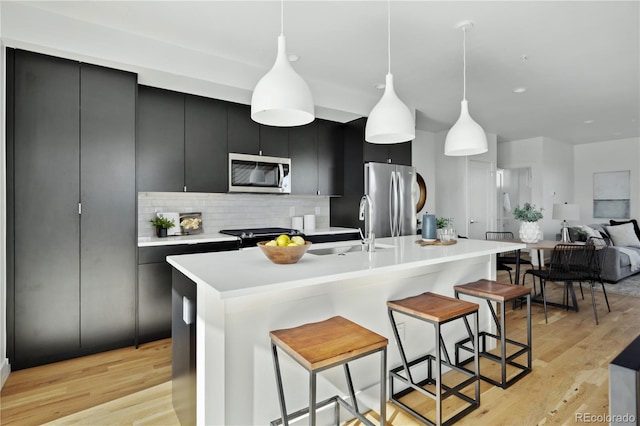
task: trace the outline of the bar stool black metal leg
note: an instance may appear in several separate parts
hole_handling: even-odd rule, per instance
[[[436,364],[435,362],[436,370],[436,385],[435,389],[436,399],[436,424],[439,426],[442,424],[442,373],[441,352],[440,347],[437,347],[435,351],[436,355]],[[441,337],[441,329],[440,324],[436,322],[435,325],[436,336]]]
[[[288,426],[287,414],[285,401],[282,381],[276,345],[272,343],[272,355],[276,377],[276,379],[280,409],[282,418],[282,423],[284,426]]]
[[[501,383],[506,383],[507,380],[506,375],[507,356],[506,353],[506,337],[507,333],[506,326],[506,319],[504,305],[503,303],[498,302],[500,309],[500,317],[501,323],[497,329],[500,334],[501,350]]]
[[[380,420],[379,422],[380,426],[386,426],[386,404],[387,398],[386,383],[385,376],[386,378],[387,362],[387,349],[385,348],[381,351],[380,376],[381,380],[380,387]]]
[[[309,389],[309,422],[310,426],[315,426],[316,424],[316,372],[310,372]]]
[[[348,388],[348,390],[349,394],[352,401],[352,405],[356,412],[360,412],[359,411],[352,381],[349,368],[348,363],[346,363],[343,365]]]

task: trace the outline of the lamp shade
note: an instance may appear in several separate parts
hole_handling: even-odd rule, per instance
[[[565,203],[563,204],[554,204],[552,212],[552,219],[557,220],[580,220],[579,211],[579,205],[575,204],[569,204]]]
[[[472,119],[469,113],[467,99],[461,100],[461,112],[457,121],[447,134],[445,141],[444,154],[448,156],[463,156],[480,154],[488,151],[488,145],[486,135],[484,131],[480,125]]]
[[[415,125],[413,115],[407,106],[399,99],[394,90],[392,73],[386,74],[386,84],[384,93],[381,99],[374,107],[368,117],[365,128],[365,141],[377,144],[391,144],[409,141],[415,138]]]
[[[315,119],[314,104],[310,88],[302,78],[295,71],[287,59],[285,36],[281,34],[278,38],[278,49],[275,63],[269,72],[263,76],[254,89],[251,102],[251,117],[254,121],[266,125],[282,127],[300,126],[311,122]]]

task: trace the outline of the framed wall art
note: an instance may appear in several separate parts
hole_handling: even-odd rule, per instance
[[[605,172],[597,172],[593,174],[593,218],[622,219],[630,218],[630,170],[625,171]]]

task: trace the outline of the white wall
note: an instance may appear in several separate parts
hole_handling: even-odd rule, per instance
[[[424,130],[416,129],[416,136],[412,143],[412,165],[416,167],[417,172],[423,177],[427,191],[427,196],[425,205],[421,211],[417,213],[417,218],[421,220],[424,213],[432,213],[435,211],[437,191],[436,184],[436,153],[435,134]]]
[[[631,192],[630,209],[631,218],[640,219],[640,138],[629,139],[609,141],[580,145],[575,146],[575,168],[574,172],[575,192],[575,202],[580,205],[580,224],[601,223],[608,222],[607,219],[593,218],[593,173],[630,170],[630,188]]]
[[[543,222],[543,231],[546,239],[556,240],[556,234],[561,234],[561,228],[562,220],[556,220],[552,219],[553,204],[574,203],[574,186],[573,182],[574,170],[574,146],[568,143],[544,137],[543,140],[543,160],[542,158],[543,170],[542,176],[543,182],[543,200],[541,205],[544,209],[543,213],[545,218]]]

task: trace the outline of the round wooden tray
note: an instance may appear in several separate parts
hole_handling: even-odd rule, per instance
[[[444,242],[440,240],[430,241],[425,241],[421,239],[420,239],[416,241],[416,243],[422,245],[420,246],[435,245],[442,245],[440,246],[447,245],[452,245],[457,243],[457,240],[453,240],[445,242]]]

